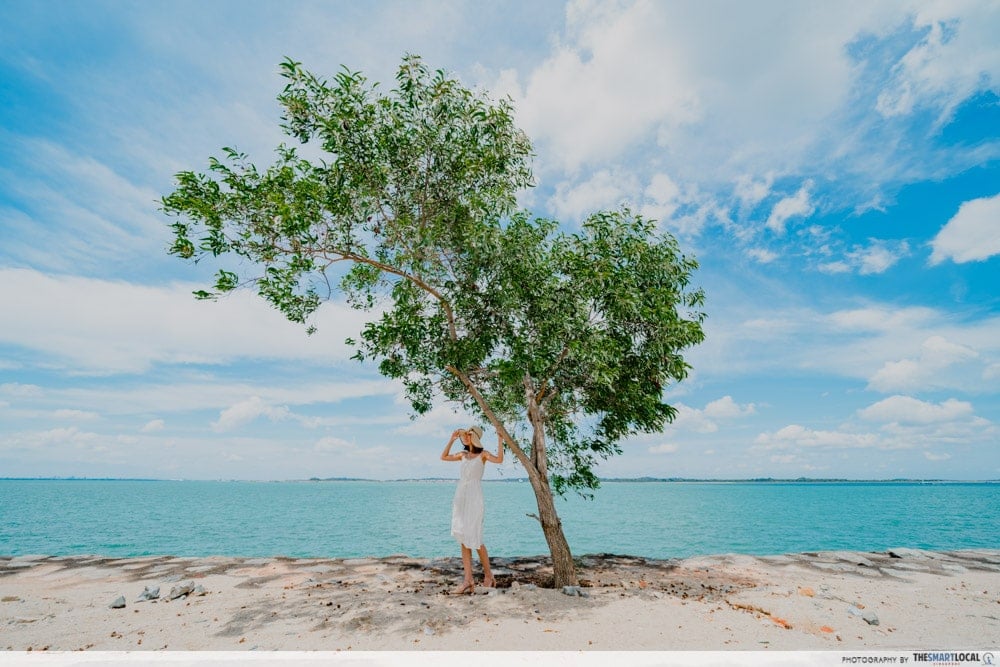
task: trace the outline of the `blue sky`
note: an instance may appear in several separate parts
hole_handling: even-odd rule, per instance
[[[927,478],[1000,479],[1000,29],[997,2],[576,2],[560,3],[390,2],[191,3],[11,1],[0,7],[0,476],[83,476],[254,479],[354,476],[387,479],[456,474],[437,458],[450,431],[471,421],[445,404],[413,421],[398,386],[351,359],[343,340],[361,325],[364,316],[333,300],[317,313],[318,334],[309,337],[248,292],[209,304],[190,297],[212,270],[167,256],[168,221],[157,209],[177,170],[200,169],[224,146],[235,146],[266,164],[280,141],[278,65],[287,55],[326,75],[344,65],[388,83],[403,53],[414,52],[473,86],[514,99],[519,123],[535,142],[537,188],[523,194],[522,205],[574,229],[590,211],[626,204],[661,222],[702,265],[695,279],[707,292],[706,342],[687,355],[694,372],[666,394],[680,416],[664,433],[634,438],[598,471],[602,476]],[[521,476],[517,464],[506,464],[492,475]]]

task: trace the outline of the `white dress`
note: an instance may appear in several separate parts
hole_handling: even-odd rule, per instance
[[[461,461],[460,476],[453,503],[451,534],[461,544],[475,551],[483,544],[484,499],[481,482],[485,466],[482,455],[471,458],[465,458]]]

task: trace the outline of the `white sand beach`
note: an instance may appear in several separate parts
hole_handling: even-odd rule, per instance
[[[835,552],[764,557],[721,555],[667,561],[608,555],[580,557],[580,591],[545,588],[550,572],[545,558],[493,559],[499,587],[469,595],[449,594],[462,577],[459,559],[424,560],[398,556],[362,559],[110,558],[24,556],[0,560],[0,648],[9,651],[257,651],[594,650],[931,650],[962,647],[995,648],[1000,644],[1000,550],[931,552],[902,549],[884,553]],[[138,601],[144,591],[159,588],[156,598]],[[110,608],[122,596],[125,607]]]

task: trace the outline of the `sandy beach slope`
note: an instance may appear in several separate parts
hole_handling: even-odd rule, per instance
[[[1000,550],[932,552],[901,549],[883,553],[830,552],[763,557],[724,555],[672,560],[654,560],[605,554],[579,557],[582,588],[572,592],[547,588],[551,571],[545,558],[493,559],[499,588],[470,595],[449,594],[462,577],[459,559],[422,560],[399,556],[366,559],[112,558],[24,556],[0,559],[0,649],[12,651],[368,650],[838,650],[937,650],[945,648],[994,649],[1000,647]],[[136,601],[146,589],[160,589],[156,599]],[[125,607],[110,607],[121,596]]]

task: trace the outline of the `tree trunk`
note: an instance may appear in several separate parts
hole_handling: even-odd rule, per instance
[[[552,560],[555,588],[561,588],[565,586],[578,586],[578,581],[573,558],[562,528],[561,522],[556,511],[552,492],[547,479],[539,475],[530,477],[539,511],[539,518]]]
[[[529,376],[524,378],[527,413],[533,430],[531,459],[534,465],[536,474],[529,477],[536,495],[536,500],[539,511],[538,517],[549,548],[552,560],[555,588],[578,585],[574,562],[555,507],[554,499],[548,476],[545,431],[545,420],[543,410],[537,401],[534,386]]]

